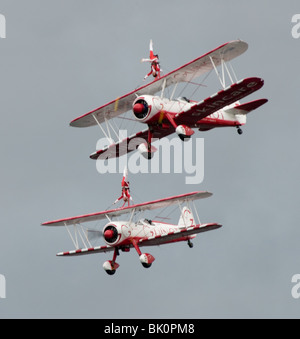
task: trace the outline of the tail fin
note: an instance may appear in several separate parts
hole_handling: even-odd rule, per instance
[[[238,122],[242,125],[246,124],[247,116],[247,114],[263,105],[264,104],[268,102],[268,100],[266,99],[258,99],[260,100],[256,100],[242,104],[238,102],[236,103],[232,106],[226,109],[224,109],[225,112],[230,114],[234,116]]]
[[[193,214],[191,210],[186,206],[182,209],[181,213],[180,220],[179,218],[178,226],[183,229],[189,227],[196,224],[195,223],[195,222]]]

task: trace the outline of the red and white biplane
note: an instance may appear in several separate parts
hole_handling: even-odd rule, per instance
[[[155,259],[150,253],[142,253],[141,247],[167,244],[176,242],[187,241],[188,245],[192,247],[191,239],[195,238],[198,233],[214,230],[222,226],[217,223],[201,223],[196,209],[194,205],[194,200],[210,197],[213,193],[197,191],[161,199],[103,211],[89,214],[46,222],[41,225],[46,226],[65,226],[70,236],[75,247],[74,250],[58,253],[57,256],[62,256],[66,257],[100,253],[113,252],[113,256],[112,260],[105,261],[103,265],[104,270],[110,275],[114,274],[119,266],[116,260],[121,251],[125,252],[129,252],[131,248],[135,249],[139,256],[140,261],[144,267],[149,268]],[[180,212],[180,216],[178,224],[169,224],[164,222],[142,218],[135,221],[138,213],[167,207],[173,205],[178,205]],[[88,229],[84,224],[88,222],[96,222],[107,218],[108,222],[104,227],[102,232],[96,229]],[[93,246],[91,242],[96,239],[104,239],[105,245]],[[130,215],[128,220],[115,220],[119,217],[126,214]],[[127,202],[128,196],[123,196],[124,202]],[[197,219],[194,218],[193,212],[194,211]]]
[[[253,93],[262,87],[264,82],[261,78],[255,77],[246,78],[238,81],[229,61],[245,52],[249,45],[245,42],[236,40],[224,44],[204,55],[162,76],[158,60],[158,55],[154,55],[152,41],[150,45],[150,58],[141,60],[151,62],[151,71],[146,77],[152,73],[154,77],[153,81],[140,87],[129,93],[119,97],[109,103],[73,120],[70,125],[74,127],[86,127],[98,125],[104,134],[108,141],[107,147],[98,150],[89,156],[93,159],[105,159],[118,157],[137,149],[148,159],[151,159],[156,150],[151,141],[162,138],[176,132],[183,141],[189,139],[194,133],[193,128],[203,132],[216,127],[227,127],[232,126],[237,128],[239,134],[243,133],[240,127],[246,123],[246,115],[266,103],[268,99],[260,99],[245,103],[239,103],[241,99]],[[194,84],[194,79],[215,70],[222,86],[222,90],[201,101],[196,101],[182,97],[174,99],[175,92],[179,83]],[[137,121],[147,125],[147,128],[141,131],[123,139],[116,132],[111,120],[117,117],[120,118],[131,109],[133,113],[133,118]],[[173,85],[172,93],[169,98],[165,98],[165,89]],[[117,141],[113,140],[112,135],[116,135]],[[230,85],[225,84],[229,79]],[[161,92],[159,96],[155,94]]]

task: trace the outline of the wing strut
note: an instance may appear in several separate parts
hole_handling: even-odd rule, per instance
[[[111,139],[111,135],[108,128],[108,132],[108,136],[107,134],[99,122],[94,114],[92,114],[93,117],[99,127],[105,136],[107,140],[108,140],[111,145],[115,143],[114,142],[112,138]],[[107,128],[109,127],[107,125],[107,119],[105,119],[106,124]]]
[[[84,230],[81,224],[77,224],[75,223],[72,225],[69,225],[68,227],[67,223],[64,223],[64,225],[69,235],[76,250],[80,250],[79,241],[78,235],[80,237],[83,247],[88,248],[86,247],[92,247],[92,246],[88,238],[87,234]],[[74,227],[74,235],[72,235],[72,233],[69,228],[71,227],[72,226]],[[80,225],[80,229],[79,227]]]
[[[231,75],[226,63],[222,57],[221,62],[221,76],[219,73],[212,57],[210,55],[209,58],[212,64],[216,74],[218,78],[223,89],[225,89],[226,86],[225,75],[226,72],[231,82],[231,84],[234,84],[234,81],[232,75]],[[231,65],[230,65],[233,76],[236,78],[235,72],[234,71]]]

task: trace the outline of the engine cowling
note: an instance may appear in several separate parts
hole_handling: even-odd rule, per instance
[[[135,119],[141,122],[149,122],[155,116],[164,108],[164,104],[162,100],[158,97],[154,96],[146,95],[145,96],[141,96],[136,99],[133,104],[133,113],[135,117]]]
[[[119,240],[120,236],[117,225],[113,224],[107,224],[103,230],[103,236],[106,243],[110,244],[110,245],[115,243]]]
[[[129,227],[128,223],[124,222],[116,222],[112,223],[108,223],[103,229],[103,237],[105,242],[109,245],[116,245],[124,242],[129,235]]]

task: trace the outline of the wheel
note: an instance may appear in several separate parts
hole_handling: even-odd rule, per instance
[[[240,136],[243,132],[241,128],[238,128],[237,131]]]
[[[116,271],[117,270],[106,270],[106,273],[109,275],[114,275]]]
[[[194,245],[193,244],[189,239],[188,242],[188,246],[191,248],[193,248]]]
[[[151,264],[143,263],[142,262],[143,267],[148,268],[150,268],[152,264],[150,263]]]
[[[179,138],[182,139],[180,140],[184,142],[189,140],[190,138],[190,136],[182,135],[184,134],[179,134]]]

